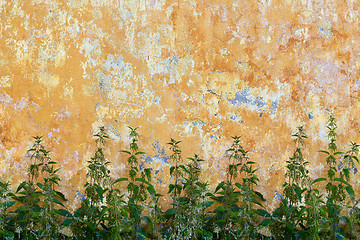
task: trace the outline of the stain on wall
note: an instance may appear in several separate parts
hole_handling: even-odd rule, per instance
[[[231,136],[241,135],[245,149],[250,150],[250,157],[257,162],[260,182],[258,190],[264,193],[268,207],[273,208],[281,197],[285,163],[294,148],[290,134],[303,124],[310,139],[305,153],[313,177],[324,176],[326,168],[325,158],[316,151],[326,147],[326,120],[330,113],[338,119],[339,145],[347,147],[348,139],[359,142],[360,51],[359,1],[350,0],[221,0],[198,1],[152,0],[123,1],[107,0],[71,0],[67,1],[47,0],[0,0],[0,175],[15,185],[26,177],[29,160],[25,152],[32,144],[31,136],[43,135],[46,147],[52,151],[51,157],[60,163],[61,189],[69,199],[82,198],[86,174],[86,165],[94,150],[92,134],[103,124],[111,135],[111,141],[106,153],[111,163],[114,178],[126,175],[126,157],[118,151],[128,147],[128,125],[139,126],[141,150],[148,152],[142,159],[144,165],[153,167],[157,190],[166,194],[169,181],[168,141],[170,137],[181,140],[184,159],[197,153],[205,160],[203,178],[214,185],[225,178],[226,160],[225,151],[231,143]],[[72,201],[69,207],[75,207],[77,201]]]

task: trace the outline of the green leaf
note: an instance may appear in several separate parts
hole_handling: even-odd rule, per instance
[[[55,192],[63,201],[67,201],[67,200],[64,194],[59,191],[55,191]]]
[[[337,181],[342,183],[346,185],[349,185],[349,183],[343,179],[339,178],[334,178],[334,181]]]
[[[112,183],[113,185],[120,182],[124,181],[128,181],[128,178],[119,178],[117,179]]]
[[[325,181],[328,179],[324,178],[318,178],[314,180],[311,184],[311,185],[321,181]]]
[[[169,209],[165,211],[164,215],[167,216],[174,216],[175,215],[177,211],[176,208],[169,208]]]
[[[144,169],[144,170],[147,178],[150,183],[151,181],[151,169],[147,168]]]
[[[126,153],[130,155],[132,155],[131,152],[124,150],[120,151],[121,152]]]
[[[348,193],[350,196],[354,196],[355,194],[353,187],[351,185],[347,185],[349,186],[345,186],[347,187],[345,188]]]
[[[206,201],[204,204],[205,207],[209,207],[213,205],[214,204],[216,203],[213,201]]]
[[[147,154],[145,152],[136,152],[135,155],[140,155]]]
[[[66,219],[64,220],[62,225],[66,227],[68,227],[72,225],[75,221],[75,219],[71,218]]]
[[[268,226],[275,221],[272,219],[267,218],[265,219],[261,222],[261,226],[267,227]]]
[[[260,202],[255,199],[251,198],[251,202],[252,202],[262,207],[264,206],[260,203]]]
[[[346,180],[349,181],[350,179],[349,173],[349,169],[345,168],[343,170]]]
[[[168,194],[172,192],[175,187],[175,185],[173,184],[171,184],[170,183],[169,188]]]
[[[17,203],[14,201],[9,201],[5,203],[6,207],[10,207],[14,205],[15,204]]]
[[[141,232],[137,231],[136,234],[137,238],[140,240],[145,240],[146,238],[146,236]]]
[[[258,214],[259,215],[265,217],[271,217],[271,214],[266,211],[267,210],[262,209],[258,209],[256,210]]]
[[[320,150],[319,152],[325,153],[329,155],[331,154],[329,152],[324,150]]]
[[[266,201],[266,200],[261,193],[257,191],[253,191],[262,201]]]
[[[59,215],[66,217],[72,217],[72,214],[68,211],[64,209],[58,209]]]
[[[150,184],[147,188],[148,191],[150,195],[155,196],[156,194],[155,188],[151,185]]]
[[[21,183],[18,187],[16,191],[16,193],[17,193],[26,186],[27,182],[25,182],[25,181]]]
[[[53,199],[53,202],[58,204],[64,207],[65,207],[63,203],[62,203],[57,199]]]
[[[170,175],[172,175],[175,169],[175,166],[171,166],[173,167],[170,167]]]
[[[235,185],[236,186],[240,189],[242,189],[242,185],[240,183],[236,182]]]
[[[220,182],[216,188],[215,190],[215,194],[219,189],[223,188],[223,187],[225,184],[224,180],[223,182]]]

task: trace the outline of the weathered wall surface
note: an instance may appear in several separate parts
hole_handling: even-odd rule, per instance
[[[273,207],[282,190],[285,161],[292,154],[293,146],[290,136],[297,126],[304,125],[309,138],[306,155],[313,177],[325,174],[325,158],[316,151],[326,147],[326,120],[330,113],[337,117],[339,128],[339,142],[346,147],[346,140],[359,141],[359,104],[360,84],[358,80],[360,59],[359,2],[354,0],[226,0],[219,1],[163,0],[117,1],[113,0],[0,0],[0,175],[16,184],[26,177],[29,160],[25,153],[32,143],[31,136],[43,135],[46,147],[51,150],[53,159],[60,163],[62,184],[60,188],[70,200],[82,192],[86,171],[86,162],[95,150],[92,135],[99,125],[105,125],[112,139],[106,154],[113,164],[113,176],[118,177],[126,174],[126,158],[118,151],[128,146],[127,125],[139,126],[141,149],[148,152],[143,160],[145,165],[153,167],[158,190],[165,193],[169,178],[168,149],[165,144],[172,137],[182,141],[184,159],[198,153],[205,161],[203,178],[214,185],[225,177],[226,158],[224,154],[231,142],[230,136],[241,135],[245,147],[259,167],[260,190],[268,200],[268,206]]]

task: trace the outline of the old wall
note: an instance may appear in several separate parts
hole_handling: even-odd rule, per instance
[[[184,158],[197,153],[205,159],[203,179],[209,181],[214,185],[225,177],[226,158],[225,153],[231,142],[230,136],[241,135],[245,149],[250,150],[250,156],[259,166],[260,190],[268,201],[268,206],[273,207],[282,190],[285,161],[294,149],[290,135],[299,125],[304,125],[309,138],[306,154],[313,178],[325,173],[325,159],[316,151],[326,147],[326,120],[330,113],[338,119],[340,144],[347,146],[347,140],[359,141],[359,105],[360,84],[358,80],[360,59],[359,2],[354,0],[211,0],[207,1],[185,0],[153,0],[127,1],[105,0],[0,0],[0,176],[11,181],[14,185],[25,179],[29,161],[25,151],[32,145],[31,136],[43,135],[46,147],[52,151],[52,158],[60,163],[62,184],[60,188],[70,200],[82,193],[86,170],[86,162],[93,153],[94,147],[92,135],[98,126],[105,125],[112,139],[106,154],[113,164],[113,177],[126,175],[126,158],[118,151],[128,146],[127,125],[139,126],[141,148],[149,153],[143,159],[145,165],[154,167],[158,190],[165,193],[169,178],[168,149],[166,144],[171,137],[182,141]]]

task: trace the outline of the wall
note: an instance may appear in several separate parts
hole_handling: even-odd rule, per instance
[[[205,161],[203,179],[214,185],[225,178],[226,161],[225,150],[231,145],[231,136],[241,135],[245,149],[250,150],[250,157],[257,162],[260,184],[258,190],[264,193],[268,207],[273,208],[281,196],[285,162],[294,149],[290,134],[303,124],[309,137],[306,153],[312,177],[324,176],[326,168],[324,156],[316,151],[326,147],[326,119],[332,113],[338,120],[339,145],[348,146],[348,140],[359,141],[359,98],[360,90],[359,71],[360,55],[359,2],[352,0],[240,0],[236,1],[154,0],[126,1],[104,0],[26,0],[0,0],[0,175],[15,185],[27,177],[29,158],[25,153],[32,143],[31,136],[43,135],[45,146],[52,151],[51,157],[60,163],[61,189],[69,199],[78,199],[83,192],[87,161],[94,152],[93,134],[99,126],[105,125],[112,139],[106,153],[113,165],[112,171],[114,178],[126,175],[126,157],[119,151],[129,146],[127,125],[139,126],[141,149],[147,152],[142,164],[153,167],[158,190],[164,194],[169,181],[168,142],[170,137],[181,140],[184,159],[198,153]],[[69,207],[75,207],[77,202],[72,200]]]

